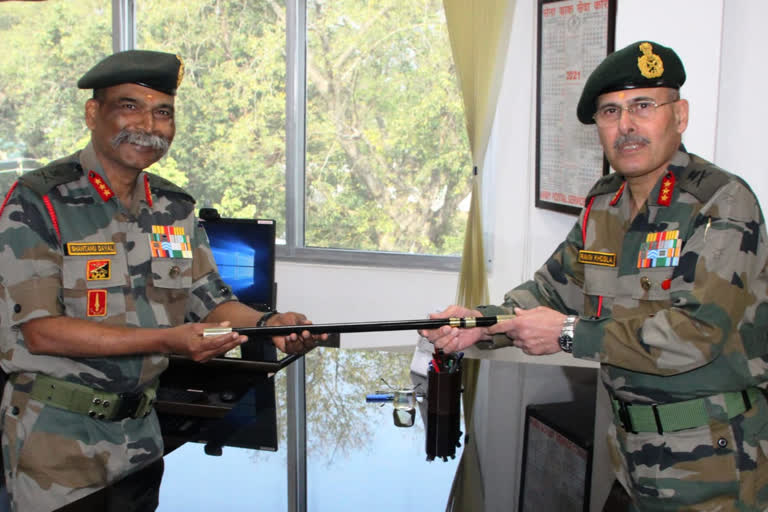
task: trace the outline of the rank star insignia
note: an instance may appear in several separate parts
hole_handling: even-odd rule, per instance
[[[93,187],[102,199],[105,202],[111,198],[114,194],[108,185],[104,182],[103,178],[94,171],[90,170],[88,174],[89,181]]]
[[[670,171],[663,179],[660,189],[657,201],[660,206],[669,206],[671,203],[672,195],[674,190],[675,180],[675,176]]]

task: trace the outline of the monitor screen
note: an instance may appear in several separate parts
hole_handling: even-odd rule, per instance
[[[222,279],[232,288],[234,293],[242,303],[263,311],[274,309],[275,235],[275,220],[253,219],[235,219],[221,218],[216,220],[199,221],[207,234],[215,261]]]

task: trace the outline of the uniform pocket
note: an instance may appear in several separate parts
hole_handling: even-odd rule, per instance
[[[637,274],[622,277],[623,285],[630,293],[632,298],[638,300],[661,301],[670,299],[670,292],[674,267],[661,267],[659,268],[641,268],[637,269]]]
[[[192,259],[162,258],[154,258],[151,262],[151,278],[147,282],[147,296],[151,303],[157,306],[155,312],[157,320],[160,325],[178,325],[184,322],[189,294],[192,284]]]
[[[169,259],[160,258],[156,258],[151,261],[152,280],[154,287],[173,290],[188,289],[192,286],[192,259],[168,258]]]
[[[126,312],[125,291],[128,281],[126,257],[121,253],[112,255],[78,256],[64,256],[62,267],[62,294],[67,316],[98,321],[105,321],[116,318],[123,319]]]

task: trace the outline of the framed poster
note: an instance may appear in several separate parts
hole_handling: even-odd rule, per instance
[[[581,125],[576,116],[577,104],[586,80],[594,69],[614,48],[616,0],[538,0],[537,101],[536,152],[536,207],[577,214],[584,205],[585,198],[595,181],[608,172],[608,164],[604,157],[595,125]]]

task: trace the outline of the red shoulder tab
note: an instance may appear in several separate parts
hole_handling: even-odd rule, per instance
[[[114,194],[114,193],[101,176],[97,173],[92,170],[88,170],[88,179],[91,184],[100,196],[104,202],[108,201]]]
[[[13,192],[18,184],[18,180],[17,179],[12,185],[10,189],[6,195],[4,200],[1,206],[0,207],[0,216],[2,216],[2,214]]]
[[[610,206],[615,206],[618,202],[622,195],[626,185],[626,181],[624,181],[619,189],[614,196],[610,202]]]
[[[661,185],[659,194],[657,202],[661,206],[668,206],[670,205],[675,185],[675,176],[669,171],[665,177],[664,177]]]
[[[145,194],[146,200],[149,206],[152,207],[153,203],[149,181],[149,178],[147,174],[144,174],[144,182]]]
[[[52,224],[56,232],[59,242],[61,242],[61,235],[59,227],[58,220],[56,215],[55,210],[47,194],[43,197],[43,201],[46,207],[52,222]]]

